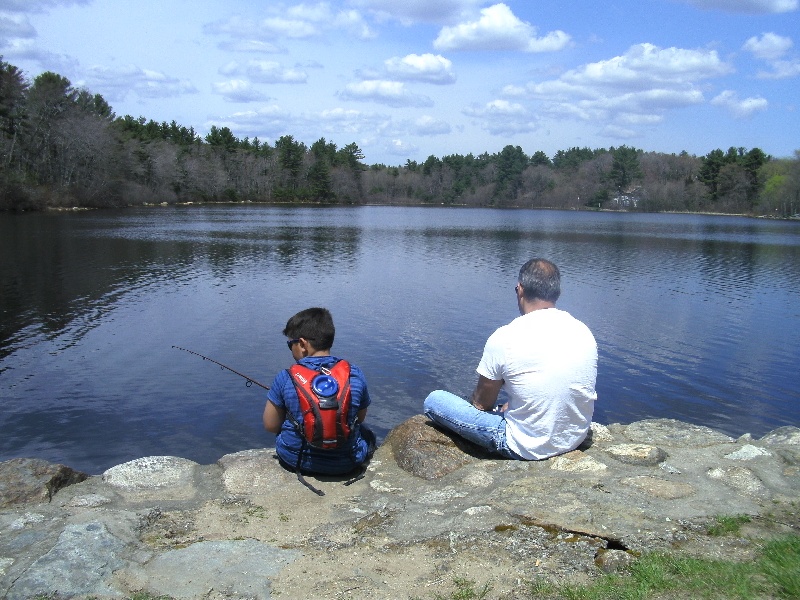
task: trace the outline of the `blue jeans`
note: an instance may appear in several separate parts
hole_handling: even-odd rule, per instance
[[[426,416],[438,425],[455,433],[461,437],[491,452],[499,454],[507,458],[523,460],[520,456],[511,450],[506,443],[506,420],[501,412],[485,412],[474,407],[469,401],[443,390],[437,390],[430,393],[424,402],[424,412]]]

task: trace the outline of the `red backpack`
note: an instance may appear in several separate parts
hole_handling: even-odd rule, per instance
[[[344,447],[350,435],[352,427],[348,419],[351,402],[350,375],[350,364],[344,360],[339,360],[335,365],[329,368],[322,367],[319,371],[297,364],[290,367],[289,373],[297,392],[302,413],[302,423],[294,422],[299,434],[311,446],[321,449],[333,449]]]

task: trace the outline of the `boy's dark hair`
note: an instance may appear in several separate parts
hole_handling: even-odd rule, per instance
[[[316,350],[329,350],[333,345],[335,334],[335,329],[331,313],[325,308],[313,307],[299,312],[289,319],[283,331],[283,335],[291,339],[303,338],[309,341]]]

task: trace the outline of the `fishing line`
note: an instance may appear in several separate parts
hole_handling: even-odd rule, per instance
[[[178,349],[189,353],[216,364],[222,368],[231,372],[245,379],[246,381],[246,387],[251,387],[252,384],[256,384],[266,390],[270,389],[269,387],[246,375],[226,365],[211,358],[194,351],[175,345],[173,345],[172,348]]]

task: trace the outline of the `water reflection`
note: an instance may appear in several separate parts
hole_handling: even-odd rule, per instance
[[[368,418],[380,436],[418,410],[425,395],[436,387],[467,395],[475,384],[474,370],[488,334],[516,316],[513,288],[519,266],[534,254],[552,258],[565,277],[561,306],[591,326],[600,345],[598,422],[627,421],[650,417],[672,417],[716,427],[734,435],[750,432],[758,436],[777,426],[800,422],[796,388],[800,301],[800,231],[799,224],[689,215],[640,215],[470,209],[197,207],[32,215],[0,215],[0,388],[4,409],[0,419],[0,458],[38,456],[94,472],[144,454],[171,454],[211,463],[225,453],[272,443],[259,424],[264,394],[195,358],[171,349],[176,344],[207,354],[267,383],[290,359],[280,332],[291,313],[314,304],[331,308],[338,327],[334,351],[364,368],[375,403]]]

